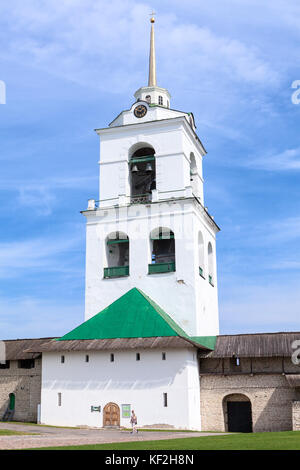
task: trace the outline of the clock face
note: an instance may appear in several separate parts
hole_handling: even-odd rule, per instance
[[[145,116],[147,112],[147,110],[146,106],[142,105],[138,105],[134,110],[134,115],[139,118],[141,118]]]

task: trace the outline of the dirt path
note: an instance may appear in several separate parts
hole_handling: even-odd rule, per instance
[[[37,435],[5,436],[0,436],[0,450],[23,449],[46,447],[71,446],[94,444],[114,443],[136,441],[141,441],[158,440],[206,436],[223,435],[223,433],[179,432],[155,432],[141,430],[138,434],[131,435],[129,431],[115,430],[71,428],[61,428],[10,423],[0,423],[0,429],[5,429],[33,433],[38,433]]]

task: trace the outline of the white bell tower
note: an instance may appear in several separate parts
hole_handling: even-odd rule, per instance
[[[202,161],[206,152],[197,134],[193,114],[172,109],[170,105],[170,93],[165,89],[157,86],[156,77],[154,30],[155,19],[151,17],[151,37],[148,87],[141,87],[134,95],[136,100],[129,110],[122,111],[108,127],[96,131],[100,138],[100,184],[99,201],[90,200],[88,209],[82,213],[87,217],[86,278],[86,319],[96,314],[133,287],[139,288],[161,307],[191,336],[213,336],[219,333],[216,259],[216,245],[215,238],[219,228],[204,207]]]

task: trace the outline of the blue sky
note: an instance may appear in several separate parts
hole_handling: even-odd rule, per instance
[[[213,0],[209,2],[169,0],[145,2],[129,0],[12,0],[0,3],[0,79],[7,84],[7,103],[0,106],[0,212],[2,221],[0,243],[0,338],[7,338],[61,335],[82,321],[84,310],[85,221],[78,211],[86,208],[88,199],[98,194],[98,138],[92,129],[106,126],[119,112],[134,103],[133,93],[146,83],[149,41],[149,14],[153,8],[157,13],[156,31],[158,84],[170,90],[173,108],[194,112],[198,133],[208,152],[204,162],[205,202],[221,229],[217,245],[221,333],[299,330],[300,290],[300,184],[300,106],[292,103],[292,82],[300,79],[299,51],[300,29],[300,5],[298,0]]]

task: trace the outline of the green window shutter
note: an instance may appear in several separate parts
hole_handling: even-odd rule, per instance
[[[107,241],[107,245],[118,244],[125,243],[129,243],[129,239],[110,239]]]
[[[129,276],[129,266],[119,266],[121,267],[116,267],[104,268],[104,278],[111,278],[118,277]]]
[[[176,267],[175,262],[170,262],[168,263],[161,263],[149,264],[148,267],[148,274],[163,273],[170,272],[174,272],[176,271]]]

